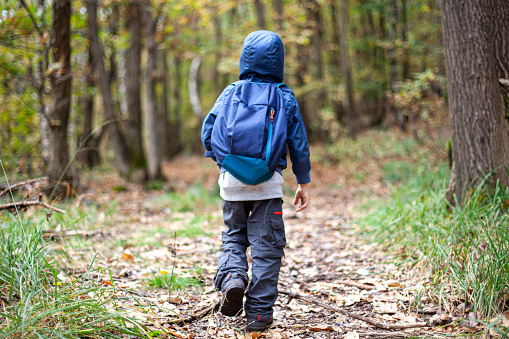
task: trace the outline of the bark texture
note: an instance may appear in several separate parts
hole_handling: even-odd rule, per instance
[[[131,162],[134,167],[145,167],[146,162],[143,150],[142,139],[142,127],[141,100],[141,89],[140,85],[141,73],[141,67],[140,63],[141,59],[142,41],[142,20],[139,0],[132,0],[126,8],[126,27],[130,37],[130,45],[127,51],[125,63],[126,67],[125,80],[128,119],[126,123],[126,134],[131,154]]]
[[[476,186],[484,176],[493,172],[489,179],[490,184],[499,179],[503,185],[508,186],[509,180],[506,169],[509,164],[509,123],[504,118],[503,92],[498,80],[500,68],[507,65],[508,60],[498,60],[501,52],[496,50],[508,44],[509,35],[500,36],[500,27],[507,25],[507,21],[503,22],[498,21],[504,16],[496,12],[503,8],[494,5],[496,1],[479,2],[475,0],[456,1],[452,0],[442,0],[442,19],[446,69],[449,98],[449,107],[452,132],[452,150],[453,172],[448,197],[452,197],[453,193],[457,195],[459,201],[463,202],[469,189]]]
[[[67,140],[68,134],[68,122],[71,103],[72,77],[70,58],[71,54],[70,41],[70,31],[71,5],[69,1],[63,0],[54,0],[52,6],[53,11],[52,16],[52,30],[51,47],[54,62],[61,62],[61,66],[50,75],[50,79],[52,87],[52,104],[50,109],[49,134],[49,165],[48,172],[50,186],[56,185],[56,189],[52,192],[59,194],[64,192],[66,187],[59,183],[71,180],[70,171],[65,171],[69,161],[69,152]]]

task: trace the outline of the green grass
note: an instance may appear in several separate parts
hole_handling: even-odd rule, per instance
[[[443,286],[452,286],[452,298],[472,303],[475,310],[481,312],[486,320],[509,309],[509,216],[508,211],[509,189],[498,186],[490,189],[482,185],[472,192],[463,207],[450,207],[444,199],[448,183],[449,169],[443,164],[435,165],[423,161],[410,164],[395,164],[384,168],[386,179],[390,182],[401,182],[400,186],[393,188],[392,199],[374,200],[362,207],[371,212],[359,221],[363,233],[367,232],[367,238],[385,244],[411,261],[424,263],[429,273],[428,289],[440,305],[451,302],[451,298],[444,298]]]
[[[147,278],[146,281],[148,285],[157,288],[165,288],[167,289],[171,287],[172,290],[187,290],[201,286],[201,282],[197,279],[193,277],[180,277],[173,275],[173,278],[170,273],[165,272],[165,274],[159,272]]]
[[[147,201],[146,206],[152,209],[158,210],[168,208],[173,212],[188,212],[200,210],[210,205],[219,203],[220,199],[217,190],[209,191],[199,183],[189,187],[184,193],[170,192],[158,196]]]
[[[4,298],[0,303],[2,307],[0,313],[0,338],[81,338],[89,336],[104,338],[120,338],[126,335],[133,337],[148,337],[149,329],[138,320],[128,315],[117,300],[117,291],[114,286],[101,285],[92,278],[95,272],[103,268],[92,269],[93,261],[84,275],[75,278],[69,277],[61,267],[65,253],[59,247],[45,241],[42,236],[43,224],[9,214],[4,216],[4,220],[0,225],[0,293]]]

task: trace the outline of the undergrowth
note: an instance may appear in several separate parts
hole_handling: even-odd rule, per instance
[[[420,263],[430,271],[429,281],[426,285],[430,293],[435,296],[440,306],[452,309],[459,303],[470,303],[485,319],[489,319],[509,309],[509,216],[508,212],[509,200],[509,189],[499,185],[489,188],[482,183],[472,192],[462,207],[458,204],[454,207],[447,203],[444,198],[448,183],[449,169],[443,164],[437,166],[426,162],[409,163],[402,167],[399,176],[402,180],[402,185],[393,188],[391,199],[378,200],[365,205],[371,212],[360,220],[361,229],[370,240],[383,243],[409,260]],[[444,286],[450,286],[452,298],[445,296]]]
[[[0,313],[0,338],[83,338],[87,337],[104,338],[120,338],[126,335],[133,337],[148,337],[151,331],[147,325],[128,315],[117,302],[117,291],[114,285],[94,280],[95,273],[103,268],[92,269],[93,260],[86,272],[78,277],[69,276],[59,266],[63,261],[59,259],[66,256],[61,247],[48,242],[43,237],[43,224],[9,214],[4,214],[0,229],[0,303],[2,307]]]

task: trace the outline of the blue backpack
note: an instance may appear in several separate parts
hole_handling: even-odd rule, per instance
[[[234,83],[230,91],[226,93],[214,123],[211,138],[211,146],[216,158],[216,162],[237,179],[247,184],[257,184],[271,179],[282,157],[286,155],[287,149],[287,116],[283,91],[292,92],[286,85],[279,83],[261,83],[242,80]]]

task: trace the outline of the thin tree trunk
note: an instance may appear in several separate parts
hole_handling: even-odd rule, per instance
[[[332,43],[333,47],[329,52],[333,71],[332,80],[335,85],[340,83],[341,68],[340,45],[340,35],[339,22],[337,12],[336,0],[330,0],[329,5],[331,17],[332,33]],[[340,100],[336,96],[333,92],[332,99],[332,105],[337,121],[341,122],[344,118],[344,109],[342,104]]]
[[[408,45],[407,36],[408,27],[407,8],[407,0],[401,0],[401,38],[403,49],[403,58],[402,62],[403,74],[403,80],[410,79],[410,49]]]
[[[188,84],[189,96],[191,104],[192,109],[194,113],[198,119],[198,123],[195,128],[194,137],[193,152],[201,152],[202,150],[201,142],[199,136],[200,135],[201,123],[204,117],[204,113],[200,102],[199,87],[199,78],[199,74],[198,74],[201,62],[201,57],[195,57],[192,61],[190,66],[189,73],[189,79]]]
[[[273,4],[275,16],[276,26],[278,31],[281,33],[283,29],[283,5],[282,0],[272,0]]]
[[[180,55],[177,54],[174,59],[174,65],[175,71],[173,92],[174,96],[173,117],[171,125],[172,135],[174,135],[175,141],[172,145],[172,155],[176,155],[178,153],[182,150],[182,117],[181,113],[182,109],[181,94],[180,90],[182,82],[181,71],[181,64],[182,64]]]
[[[341,60],[343,77],[345,84],[348,108],[348,119],[347,124],[350,136],[355,136],[357,129],[357,114],[354,99],[352,75],[351,74],[351,69],[348,52],[347,37],[348,4],[348,0],[342,0],[341,15],[341,27],[340,31],[341,49]]]
[[[87,71],[86,78],[86,90],[82,100],[84,121],[82,134],[79,140],[79,145],[80,149],[76,156],[77,160],[88,165],[90,167],[98,165],[100,160],[97,146],[99,137],[95,135],[91,135],[93,128],[94,102],[94,95],[93,93],[95,88],[94,73],[94,63],[91,46],[89,46]]]
[[[66,187],[60,183],[65,182],[71,182],[72,178],[71,171],[67,171],[66,167],[69,163],[68,134],[68,122],[71,105],[72,76],[70,60],[71,53],[70,40],[70,33],[71,5],[69,1],[63,0],[54,0],[52,6],[52,28],[53,34],[51,40],[51,49],[53,52],[53,61],[62,63],[61,67],[50,74],[50,79],[52,87],[52,104],[50,113],[49,136],[49,168],[48,170],[50,187],[56,184],[56,189],[52,191],[59,195],[64,192]]]
[[[169,100],[168,71],[167,54],[166,49],[160,49],[159,52],[160,68],[162,72],[161,78],[162,88],[162,93],[160,96],[161,103],[160,106],[160,117],[161,123],[160,125],[161,129],[160,134],[161,138],[159,143],[161,146],[161,150],[162,158],[170,159],[173,156],[172,151],[173,136],[171,135],[172,131],[169,114],[171,110]]]
[[[198,90],[198,72],[201,62],[201,57],[195,57],[192,61],[189,72],[189,81],[188,86],[189,92],[189,96],[193,112],[199,119],[203,119],[204,116],[202,107],[200,101]]]
[[[141,70],[142,30],[142,21],[140,4],[138,0],[132,0],[126,8],[126,27],[130,37],[130,45],[127,51],[125,63],[126,67],[125,79],[128,120],[126,122],[126,134],[131,155],[131,163],[134,168],[144,168],[146,164],[142,141],[142,131],[141,90],[140,82],[141,76]]]
[[[391,88],[393,95],[398,93],[398,72],[396,56],[396,26],[398,13],[397,0],[391,0],[391,12],[390,29],[389,33],[391,45],[389,52],[390,63],[391,67]],[[398,125],[401,129],[406,130],[405,122],[403,112],[401,108],[395,107],[397,122]]]
[[[102,95],[104,120],[107,122],[107,128],[112,146],[115,153],[115,165],[118,171],[123,175],[127,175],[130,169],[129,164],[130,157],[126,145],[125,140],[119,125],[117,117],[114,110],[114,105],[109,80],[109,76],[105,69],[103,49],[98,37],[97,12],[97,2],[93,1],[87,1],[87,20],[94,59],[94,63],[97,68],[99,76],[99,87]]]
[[[45,102],[45,95],[46,79],[44,74],[44,70],[47,69],[48,51],[48,43],[40,39],[42,45],[43,57],[38,61],[36,74],[37,86],[37,93],[39,104],[39,116],[41,140],[41,153],[45,167],[47,166],[49,161],[49,134],[47,114],[47,106]],[[42,29],[46,29],[45,0],[39,0],[37,13],[41,23]]]
[[[453,0],[442,0],[441,5],[443,34],[452,136],[452,174],[447,199],[453,203],[453,193],[457,196],[460,203],[464,201],[470,188],[478,185],[485,175],[493,173],[487,181],[493,184],[497,179],[505,186],[509,186],[509,178],[506,170],[509,165],[509,125],[505,118],[501,87],[498,82],[500,67],[508,66],[507,60],[500,60],[501,53],[506,53],[509,42],[509,36],[501,34],[507,26],[507,8],[501,13],[496,13],[504,7],[494,7],[495,3],[466,0],[460,2]]]
[[[149,180],[162,179],[161,166],[161,151],[159,143],[159,121],[158,116],[156,87],[157,79],[157,43],[155,39],[156,27],[159,14],[157,9],[153,16],[147,7],[146,11],[147,33],[146,37],[147,53],[146,78],[146,127],[148,139],[147,148],[147,173]]]
[[[265,10],[262,0],[254,0],[255,10],[256,8],[257,21],[259,29],[264,30],[266,29]]]
[[[214,29],[215,29],[216,48],[213,73],[214,89],[216,96],[220,94],[223,88],[221,80],[221,76],[219,70],[219,65],[221,60],[222,40],[221,23],[219,15],[215,15],[213,18]]]

